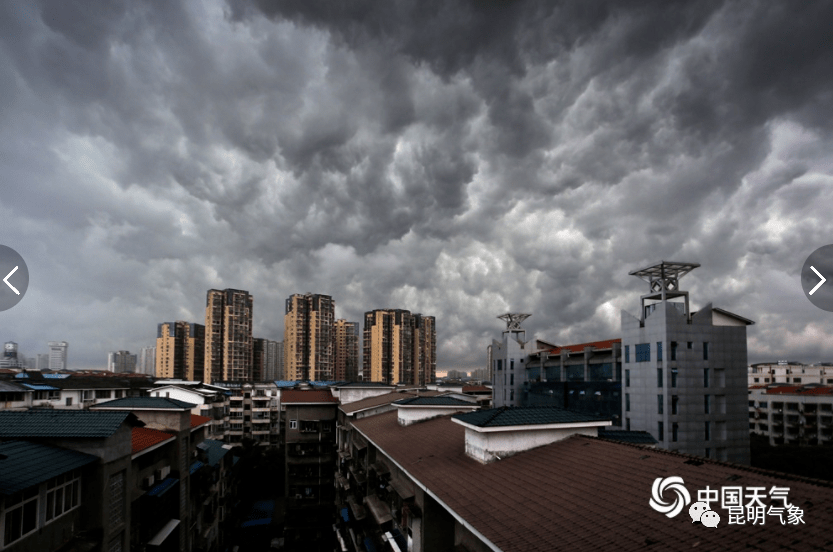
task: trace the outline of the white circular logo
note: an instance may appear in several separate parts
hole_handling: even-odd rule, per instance
[[[683,479],[679,475],[666,478],[656,478],[652,487],[652,496],[649,503],[652,508],[670,518],[674,517],[680,513],[691,501],[690,495],[684,485]],[[674,500],[670,502],[666,502],[663,495],[667,489],[675,494]]]

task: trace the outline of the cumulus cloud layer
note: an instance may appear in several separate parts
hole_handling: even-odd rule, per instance
[[[205,290],[214,287],[246,288],[255,295],[255,335],[282,338],[284,300],[289,294],[309,291],[334,295],[338,316],[356,320],[372,308],[402,308],[437,316],[439,369],[484,366],[485,347],[502,328],[495,316],[509,310],[534,313],[525,325],[532,334],[561,344],[618,336],[618,309],[637,310],[644,284],[626,273],[662,259],[698,262],[703,266],[684,279],[696,307],[710,302],[757,321],[749,332],[750,359],[832,360],[830,316],[803,299],[798,274],[806,256],[830,240],[833,51],[827,46],[833,5],[823,2],[592,3],[441,1],[350,2],[100,3],[43,0],[0,5],[0,242],[17,249],[29,263],[31,284],[25,301],[0,316],[0,339],[19,341],[23,353],[43,352],[48,339],[68,340],[73,367],[103,367],[107,351],[152,345],[157,323],[175,318],[204,322]]]

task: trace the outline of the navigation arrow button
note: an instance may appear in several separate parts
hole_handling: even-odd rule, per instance
[[[826,282],[826,278],[825,278],[816,270],[814,266],[810,266],[811,270],[822,280],[809,292],[809,295],[813,295],[817,290],[820,286]]]
[[[20,293],[12,284],[8,282],[8,278],[10,277],[18,270],[19,266],[15,266],[3,280],[3,284],[4,282],[16,295],[20,295]]]

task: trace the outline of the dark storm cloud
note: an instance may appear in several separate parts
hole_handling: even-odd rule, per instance
[[[101,365],[107,348],[135,348],[152,343],[156,322],[178,318],[202,321],[206,288],[247,288],[255,294],[255,334],[280,339],[284,299],[293,292],[332,293],[340,315],[358,321],[365,310],[394,306],[438,317],[440,367],[481,367],[484,347],[502,328],[494,316],[508,310],[531,312],[530,332],[561,343],[617,336],[620,308],[635,311],[644,285],[626,272],[662,259],[692,260],[703,265],[685,280],[697,306],[709,301],[759,322],[749,331],[751,359],[805,355],[807,360],[830,360],[828,319],[803,299],[795,279],[805,256],[830,238],[830,152],[833,50],[827,47],[833,4],[822,2],[498,2],[468,1],[189,3],[43,1],[0,4],[0,219],[5,243],[21,250],[32,270],[34,286],[0,339],[15,339],[32,354],[48,339],[68,339],[79,363]]]

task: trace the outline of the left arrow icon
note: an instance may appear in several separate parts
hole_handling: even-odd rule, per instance
[[[12,276],[18,269],[20,267],[16,266],[15,266],[13,270],[4,278],[3,277],[3,281],[16,295],[20,295],[20,293],[12,284],[8,282],[8,278]]]

